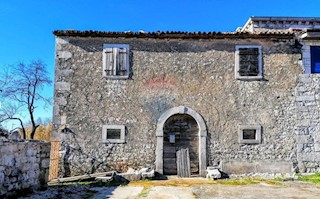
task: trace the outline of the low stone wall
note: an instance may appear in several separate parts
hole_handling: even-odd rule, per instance
[[[46,188],[48,179],[50,158],[50,142],[39,141],[31,140],[0,140],[0,198],[9,197],[18,193],[18,191],[20,195],[24,191],[32,191],[44,188]]]

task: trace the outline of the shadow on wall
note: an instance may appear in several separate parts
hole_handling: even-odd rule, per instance
[[[77,174],[90,174],[95,173],[98,169],[108,171],[102,168],[109,168],[107,161],[107,159],[111,154],[115,145],[113,144],[107,144],[103,143],[95,148],[89,148],[84,146],[92,146],[92,143],[87,143],[83,142],[80,145],[79,139],[77,135],[72,129],[68,128],[64,128],[61,132],[63,138],[67,136],[70,138],[68,139],[62,139],[61,147],[60,149],[63,153],[61,160],[62,161],[61,165],[62,167],[60,171],[59,175],[63,177],[68,177],[72,175],[74,171]],[[101,151],[104,153],[97,153],[97,151]]]
[[[255,45],[261,45],[261,41],[266,41],[275,42],[273,41],[264,39],[243,39],[245,38],[222,40],[189,40],[161,40],[152,40],[144,38],[138,39],[140,40],[127,38],[128,39],[120,38],[115,38],[111,40],[109,39],[104,41],[100,39],[87,38],[86,40],[80,39],[70,39],[69,43],[82,49],[88,52],[103,52],[103,43],[113,43],[117,44],[121,43],[125,44],[129,44],[131,50],[164,53],[162,52],[179,53],[183,53],[187,52],[191,53],[195,53],[211,51],[216,51],[235,52],[235,45],[241,44],[246,45],[246,44]],[[289,38],[288,40],[288,45],[279,46],[275,45],[266,46],[264,52],[264,53],[269,54],[277,54],[281,53],[288,54],[299,54],[301,46],[300,47],[299,42],[294,44],[289,43]],[[275,41],[277,43],[279,41]]]

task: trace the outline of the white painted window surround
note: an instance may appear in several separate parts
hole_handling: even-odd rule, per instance
[[[109,79],[128,79],[129,77],[130,72],[129,61],[129,45],[127,44],[104,44],[103,47],[103,76]]]
[[[303,41],[302,44],[303,44],[302,49],[302,63],[304,71],[304,74],[312,74],[311,65],[311,52],[310,47],[313,46],[320,46],[320,41]],[[318,72],[317,74],[319,74]]]
[[[125,143],[125,126],[123,125],[103,125],[102,130],[102,142],[105,143]],[[112,135],[110,134],[111,132],[112,134]]]
[[[263,79],[263,72],[262,55],[262,50],[261,46],[257,45],[236,45],[235,48],[235,78],[241,80],[259,80]],[[259,52],[258,59],[258,71],[259,69],[258,75],[254,76],[243,76],[239,74],[240,64],[240,60],[239,49],[241,49],[242,48],[257,48]]]

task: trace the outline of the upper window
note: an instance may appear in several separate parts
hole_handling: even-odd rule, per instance
[[[310,46],[311,60],[311,73],[320,73],[320,46]]]
[[[255,46],[251,45],[247,46],[241,45],[237,45],[236,47],[235,60],[235,73],[236,79],[254,80],[261,79],[263,75],[262,70],[262,59],[261,46]]]
[[[104,44],[103,49],[103,76],[114,79],[125,79],[129,77],[129,45],[125,44]]]

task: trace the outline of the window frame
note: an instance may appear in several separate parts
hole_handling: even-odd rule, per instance
[[[320,74],[320,71],[318,72],[315,71],[315,67],[316,69],[315,65],[319,62],[316,62],[316,57],[319,59],[318,57],[320,54],[320,45],[311,45],[310,48],[310,62],[311,70],[311,74]],[[319,53],[319,55],[313,51],[317,51],[314,49],[318,49],[317,50]],[[316,56],[314,55],[318,55],[318,56]]]
[[[239,141],[240,144],[261,144],[261,135],[262,129],[261,125],[239,125],[238,133]],[[255,139],[243,139],[243,134],[244,130],[255,130]]]
[[[258,45],[236,45],[235,48],[235,78],[239,80],[259,80],[263,79],[263,72],[262,55],[262,46]],[[257,76],[242,76],[239,74],[240,66],[240,60],[239,49],[241,48],[258,48],[259,53],[258,58],[258,68],[259,72]]]
[[[102,142],[105,143],[125,143],[125,125],[103,125],[102,130]],[[107,136],[107,130],[110,129],[115,129],[120,130],[120,139],[108,139]]]
[[[102,74],[103,72],[103,77],[105,77],[109,79],[127,79],[129,78],[130,70],[129,58],[130,50],[129,44],[103,44],[103,69]],[[126,71],[125,75],[107,75],[106,71],[107,69],[107,49],[110,48],[116,48],[121,49],[119,48],[124,48],[126,49],[125,64]],[[115,63],[112,69],[116,71],[117,66]],[[119,50],[118,54],[120,52]],[[114,59],[114,58],[115,57],[111,58]]]

